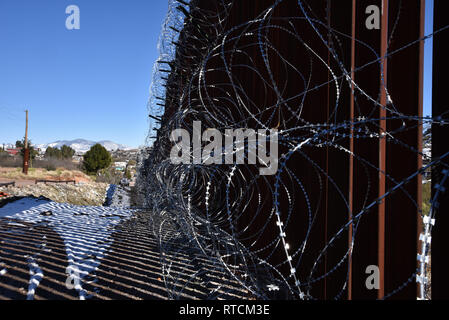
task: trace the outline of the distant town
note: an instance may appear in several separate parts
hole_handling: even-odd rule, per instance
[[[60,148],[65,145],[73,149],[75,153],[72,158],[73,161],[78,162],[82,161],[83,155],[94,145],[98,143],[111,153],[114,158],[125,159],[125,160],[117,162],[128,162],[128,160],[135,159],[139,149],[130,147],[110,141],[101,141],[97,142],[83,139],[75,139],[77,140],[61,141],[45,144],[40,144],[32,145],[38,154],[36,155],[35,159],[40,160],[44,159],[45,153],[48,147],[55,148]],[[16,144],[8,143],[2,143],[0,148],[6,152],[11,156],[16,156],[21,154],[22,147],[17,147]]]
[[[76,183],[95,182],[113,184],[124,184],[133,186],[136,178],[136,162],[139,149],[133,148],[110,141],[101,141],[97,142],[83,139],[78,139],[67,141],[58,141],[46,144],[29,144],[30,152],[30,172],[24,175],[22,171],[24,146],[22,141],[18,141],[14,144],[10,143],[4,143],[0,145],[0,184],[7,184],[26,185],[36,183],[42,180],[75,181]],[[92,164],[85,159],[88,154],[104,147],[101,164]],[[98,159],[97,154],[93,158]]]

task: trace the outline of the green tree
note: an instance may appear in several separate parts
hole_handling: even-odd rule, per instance
[[[31,161],[35,159],[35,158],[38,154],[38,151],[34,149],[31,140],[28,140],[28,147]],[[16,148],[22,148],[20,152],[21,157],[23,158],[24,156],[25,149],[24,147],[25,143],[25,139],[21,140],[23,141],[17,141],[16,144]]]
[[[74,156],[75,152],[75,150],[70,147],[66,145],[63,145],[61,148],[61,157],[64,159],[70,159]]]
[[[61,152],[61,150],[52,147],[48,147],[46,150],[45,155],[44,155],[46,159],[53,158],[60,159],[62,157]]]
[[[96,174],[99,170],[104,169],[110,166],[112,159],[111,155],[103,146],[99,144],[95,144],[84,156],[83,167],[86,172],[90,174]]]
[[[75,150],[70,147],[66,145],[62,145],[61,149],[50,147],[47,148],[45,154],[45,158],[68,159],[71,159],[75,153]]]

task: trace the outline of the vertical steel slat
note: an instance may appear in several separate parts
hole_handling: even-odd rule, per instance
[[[389,0],[382,0],[382,8],[380,52],[382,64],[380,90],[380,125],[379,156],[379,198],[385,195],[386,187],[385,182],[386,164],[386,134],[387,130],[386,125],[386,118],[387,114],[386,110],[387,100],[387,95],[386,88],[388,84],[388,78],[387,71],[388,61],[386,57],[388,46],[388,18]],[[385,275],[385,202],[383,199],[378,206],[378,217],[379,221],[378,226],[378,261],[380,281],[380,287],[378,291],[378,299],[383,298],[385,294],[385,287],[384,283]]]
[[[439,195],[438,201],[438,208],[436,208],[436,222],[432,236],[431,266],[432,284],[432,299],[449,299],[449,256],[447,246],[449,242],[449,190]],[[446,29],[434,35],[433,40],[433,92],[432,115],[435,119],[440,116],[444,119],[448,118],[449,106],[447,100],[448,86],[447,77],[447,73],[449,69],[449,30]],[[449,151],[449,145],[448,141],[449,133],[449,125],[441,126],[438,124],[433,124],[432,129],[432,159],[435,160]],[[434,32],[448,25],[447,13],[449,12],[449,1],[443,0],[435,0],[434,5]],[[445,158],[442,165],[432,169],[432,197],[435,193],[435,186],[439,184],[442,177],[442,170],[449,167],[449,160]],[[449,189],[449,185],[445,185],[446,189]]]

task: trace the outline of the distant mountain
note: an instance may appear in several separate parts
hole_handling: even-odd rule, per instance
[[[110,141],[98,141],[98,142],[82,139],[78,139],[74,140],[66,141],[68,140],[58,141],[52,142],[52,143],[36,145],[36,147],[44,151],[49,147],[56,148],[61,148],[64,144],[70,147],[76,151],[76,153],[84,153],[88,151],[92,146],[98,143],[105,147],[109,151],[114,151],[119,149],[122,150],[129,150],[133,148],[120,144]]]

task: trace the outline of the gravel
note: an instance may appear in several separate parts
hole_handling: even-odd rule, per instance
[[[88,183],[80,183],[75,185],[71,184],[43,184],[31,185],[18,188],[19,187],[0,187],[0,192],[4,192],[13,197],[25,197],[29,196],[38,197],[44,197],[59,203],[66,203],[74,205],[82,205],[101,206],[105,203],[106,192],[110,185],[106,183],[96,183],[90,182]]]

